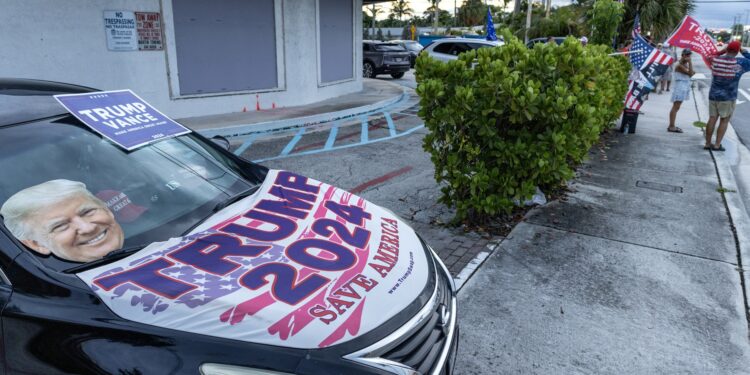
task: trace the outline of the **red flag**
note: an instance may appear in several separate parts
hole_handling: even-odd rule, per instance
[[[666,40],[667,44],[683,48],[689,48],[693,51],[703,56],[707,66],[711,66],[705,58],[716,55],[717,49],[713,41],[704,31],[698,22],[690,16],[686,16],[675,32]]]

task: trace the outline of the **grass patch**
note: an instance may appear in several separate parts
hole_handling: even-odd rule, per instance
[[[725,187],[720,187],[716,189],[716,191],[723,194],[724,193],[733,193],[737,192],[737,191],[733,189],[723,188]]]

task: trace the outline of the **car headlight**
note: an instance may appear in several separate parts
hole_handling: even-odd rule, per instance
[[[260,369],[256,369],[245,367],[212,363],[204,363],[199,367],[201,375],[292,375],[292,374]]]

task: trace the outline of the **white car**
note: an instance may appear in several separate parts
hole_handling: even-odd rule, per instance
[[[439,39],[434,41],[424,48],[421,52],[427,54],[434,58],[445,62],[457,59],[459,54],[472,50],[482,48],[496,47],[505,44],[501,41],[489,41],[480,39],[466,38],[448,38],[444,39]]]

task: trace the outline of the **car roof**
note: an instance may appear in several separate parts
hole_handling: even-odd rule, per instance
[[[434,41],[434,43],[453,42],[467,42],[480,43],[492,45],[499,45],[501,41],[488,41],[484,39],[468,38],[442,38],[444,39],[439,39]]]
[[[93,92],[98,90],[87,87],[51,81],[24,79],[0,78],[0,127],[20,123],[67,114],[68,112],[51,96],[55,95]]]

